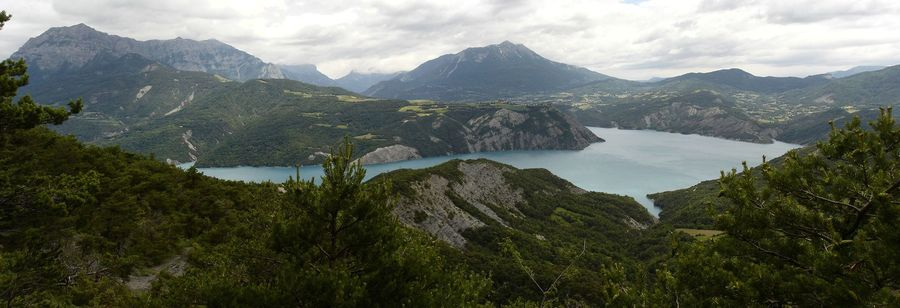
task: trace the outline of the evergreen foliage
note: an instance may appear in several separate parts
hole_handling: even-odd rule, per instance
[[[292,179],[283,185],[285,191],[276,205],[249,212],[240,220],[249,222],[222,243],[196,255],[200,262],[186,276],[169,280],[157,286],[153,299],[169,307],[200,304],[214,306],[346,306],[391,307],[470,306],[482,301],[490,281],[455,266],[449,265],[434,247],[438,244],[416,232],[402,227],[391,215],[393,204],[389,184],[383,181],[362,183],[366,171],[357,163],[352,162],[353,152],[349,140],[326,160],[321,185],[309,180]]]
[[[900,274],[900,235],[895,231],[900,219],[899,191],[900,177],[897,166],[900,155],[900,131],[888,107],[871,125],[871,130],[863,130],[858,119],[851,121],[842,129],[833,129],[829,141],[817,144],[817,151],[807,156],[796,150],[789,153],[780,167],[765,163],[761,168],[761,179],[745,166],[741,174],[735,171],[722,175],[722,195],[734,205],[716,218],[716,227],[726,232],[724,236],[689,247],[671,265],[685,295],[699,303],[718,305],[821,306],[826,305],[851,306],[894,305],[900,303],[898,278]]]
[[[865,130],[859,119],[850,120],[842,130],[833,126],[828,141],[819,142],[815,150],[794,151],[778,161],[721,175],[718,199],[707,196],[671,197],[671,208],[680,212],[645,230],[622,227],[652,220],[634,201],[620,196],[580,191],[545,170],[508,170],[503,180],[522,190],[525,201],[516,213],[493,204],[488,206],[509,225],[492,222],[459,195],[448,195],[452,202],[488,225],[464,232],[470,244],[458,251],[394,219],[395,196],[415,193],[410,186],[393,186],[388,180],[404,185],[428,175],[439,175],[455,183],[464,180],[457,161],[425,170],[399,171],[364,183],[365,171],[354,159],[354,149],[348,137],[324,162],[325,175],[320,181],[292,179],[282,185],[221,181],[114,148],[91,147],[52,132],[42,125],[61,123],[81,109],[81,101],[72,101],[68,110],[38,105],[27,95],[14,102],[18,89],[29,81],[24,60],[7,60],[0,63],[0,287],[0,305],[8,307],[37,306],[197,306],[460,307],[499,304],[521,307],[566,306],[900,306],[900,199],[900,130],[888,108]],[[187,258],[185,272],[159,272],[149,288],[133,287],[134,279],[174,256]],[[693,240],[672,230],[677,221],[715,227],[725,233],[703,240]],[[698,206],[678,206],[682,200],[698,203],[725,199],[703,217]],[[0,11],[0,29],[10,18]],[[714,191],[705,185],[700,193]]]
[[[24,59],[7,59],[0,62],[0,136],[5,136],[14,130],[31,128],[45,124],[61,124],[72,114],[79,113],[83,106],[81,99],[68,102],[69,112],[63,109],[38,105],[31,97],[26,95],[14,101],[17,94],[18,89],[28,84],[27,68]],[[3,10],[0,14],[0,30],[11,17]]]

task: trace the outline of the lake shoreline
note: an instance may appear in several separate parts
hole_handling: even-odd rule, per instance
[[[781,156],[789,150],[801,146],[776,141],[770,144],[760,144],[692,134],[671,133],[648,130],[627,130],[615,128],[587,127],[593,132],[607,141],[594,143],[582,150],[535,150],[484,152],[432,157],[390,163],[366,165],[368,179],[378,174],[399,169],[413,169],[430,167],[454,159],[490,159],[522,169],[543,168],[585,190],[629,196],[642,205],[656,217],[660,211],[646,195],[653,193],[685,188],[706,180],[717,178],[720,171],[738,167],[743,160],[753,167],[762,162],[762,156],[773,157]],[[281,182],[296,174],[296,167],[259,167],[239,166],[227,167],[197,168],[204,174],[221,179],[254,182]],[[322,176],[321,165],[300,166],[301,177],[309,179]],[[191,163],[177,165],[182,168],[189,168]]]

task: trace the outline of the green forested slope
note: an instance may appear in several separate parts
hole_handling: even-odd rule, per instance
[[[76,70],[49,76],[22,89],[19,93],[32,95],[36,100],[50,104],[58,104],[66,102],[69,98],[80,97],[86,102],[84,112],[66,123],[53,129],[65,134],[72,134],[85,142],[99,142],[107,138],[124,133],[131,127],[170,115],[211,93],[236,84],[206,73],[179,71],[135,54],[116,56],[109,54],[100,54],[82,67]]]
[[[519,149],[579,149],[600,140],[580,124],[555,109],[539,106],[530,107],[488,104],[444,105],[429,101],[378,100],[359,96],[343,89],[320,87],[289,80],[254,80],[206,96],[176,114],[139,126],[104,143],[119,145],[126,149],[142,153],[154,153],[158,158],[185,161],[198,160],[198,166],[272,165],[281,166],[321,163],[326,152],[346,136],[352,137],[359,147],[357,155],[362,155],[381,147],[398,144],[414,148],[419,156],[433,156],[457,153]]]
[[[391,179],[400,199],[395,214],[406,224],[429,232],[460,249],[463,262],[476,270],[490,273],[495,285],[490,299],[504,303],[519,297],[539,301],[542,294],[529,277],[523,265],[533,271],[535,280],[547,288],[558,275],[565,272],[565,278],[557,286],[556,294],[569,300],[593,303],[605,300],[600,287],[605,279],[597,269],[614,264],[626,264],[632,269],[641,268],[631,253],[655,220],[646,209],[629,197],[584,191],[543,169],[520,169],[488,160],[455,160],[425,169],[396,171],[380,175],[375,179]],[[653,250],[652,244],[635,250]]]

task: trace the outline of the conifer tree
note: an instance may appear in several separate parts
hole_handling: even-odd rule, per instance
[[[81,99],[68,102],[69,110],[54,107],[42,106],[38,104],[28,95],[23,96],[16,100],[18,89],[28,84],[27,66],[24,59],[7,59],[0,62],[0,142],[8,132],[19,129],[27,129],[46,124],[62,124],[70,115],[79,113],[83,106]],[[0,30],[10,20],[11,16],[4,11],[0,13]]]
[[[681,252],[681,257],[671,264],[686,293],[695,300],[717,305],[820,306],[849,306],[900,305],[900,227],[900,130],[891,114],[891,108],[885,108],[867,131],[856,118],[841,129],[833,128],[828,141],[820,142],[812,153],[806,154],[796,150],[789,153],[781,166],[763,163],[760,177],[745,165],[742,172],[732,171],[721,178],[721,194],[734,205],[717,218],[717,226],[727,234],[707,243],[700,243]]]

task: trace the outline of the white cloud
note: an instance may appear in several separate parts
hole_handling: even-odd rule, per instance
[[[216,38],[271,62],[291,64],[313,63],[330,76],[337,77],[352,70],[385,72],[411,69],[420,63],[443,54],[456,52],[466,47],[496,43],[506,40],[522,43],[550,59],[582,66],[618,77],[639,79],[738,66],[759,75],[804,75],[867,64],[900,64],[900,26],[900,2],[885,0],[805,0],[791,1],[769,0],[694,0],[682,1],[660,0],[634,1],[606,0],[498,0],[412,1],[408,0],[312,1],[267,0],[257,1],[233,0],[42,0],[14,1],[0,4],[15,17],[0,33],[0,54],[9,55],[29,38],[38,35],[49,27],[85,23],[104,32],[146,40],[180,37],[198,39]]]

